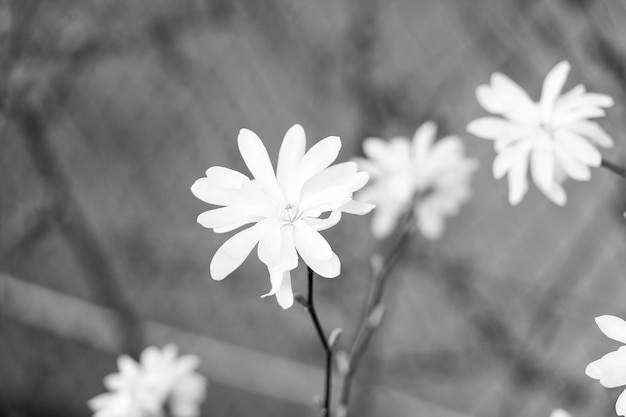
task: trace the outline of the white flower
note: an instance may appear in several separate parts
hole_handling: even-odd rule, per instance
[[[199,405],[204,399],[207,382],[205,378],[194,371],[199,365],[198,357],[191,355],[178,356],[178,348],[170,343],[161,350],[155,347],[149,347],[142,352],[139,364],[125,354],[118,358],[118,373],[111,374],[105,377],[104,384],[111,391],[97,396],[88,401],[88,405],[94,413],[94,417],[163,417],[165,406],[169,410],[169,414],[174,417],[195,417],[199,415]]]
[[[599,380],[600,384],[607,388],[613,388],[626,385],[626,346],[621,346],[618,350],[608,353],[601,358],[590,363],[586,368],[585,373],[590,377],[594,379]],[[596,322],[601,331],[608,337],[626,345],[626,321],[614,316],[606,315],[595,318]],[[626,416],[626,390],[618,398],[616,404],[616,413],[621,416]]]
[[[328,243],[319,232],[337,224],[343,212],[362,215],[370,211],[373,205],[352,200],[352,193],[362,187],[370,179],[366,172],[358,172],[356,163],[348,162],[328,167],[336,159],[342,143],[338,137],[327,137],[316,144],[305,153],[306,142],[304,129],[299,125],[294,125],[286,133],[280,149],[276,174],[264,145],[255,133],[244,128],[240,131],[238,139],[239,150],[254,179],[225,167],[212,167],[207,170],[206,177],[196,181],[191,188],[193,194],[204,202],[224,207],[202,213],[198,218],[199,223],[217,233],[225,233],[251,223],[254,225],[232,236],[215,253],[210,266],[212,279],[222,280],[241,265],[258,242],[258,257],[268,267],[272,289],[264,296],[275,295],[280,306],[285,309],[293,304],[290,271],[298,266],[298,253],[307,265],[322,277],[331,278],[340,274],[340,261]],[[328,217],[320,217],[325,213],[329,213]]]
[[[476,93],[478,101],[486,111],[503,117],[485,117],[474,120],[467,127],[468,131],[477,136],[494,141],[495,150],[498,154],[494,161],[493,174],[497,180],[508,174],[510,204],[515,205],[521,201],[528,189],[527,173],[529,164],[532,178],[537,187],[552,201],[561,206],[566,203],[566,195],[561,183],[568,177],[581,181],[589,180],[591,175],[589,167],[600,167],[602,157],[596,146],[613,147],[613,141],[599,125],[591,120],[605,115],[604,108],[613,106],[612,98],[604,94],[586,93],[585,86],[579,85],[561,95],[570,67],[569,62],[563,61],[558,64],[548,73],[544,82],[539,102],[535,102],[515,83],[503,74],[495,73],[491,76],[491,84],[478,86]]]
[[[367,138],[363,144],[364,153],[369,159],[357,158],[360,167],[371,174],[372,183],[357,196],[364,201],[376,203],[371,232],[378,238],[385,238],[393,231],[400,216],[411,208],[415,211],[415,216],[421,233],[426,237],[432,239],[440,237],[444,229],[445,217],[457,214],[459,207],[471,197],[469,186],[471,175],[478,167],[477,161],[464,157],[464,147],[458,136],[447,136],[435,142],[437,126],[432,122],[426,122],[417,129],[412,141],[403,137],[392,138],[389,142],[376,138]]]

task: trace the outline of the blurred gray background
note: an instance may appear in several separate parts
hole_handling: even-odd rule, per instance
[[[612,416],[617,390],[606,390],[583,374],[586,364],[617,347],[600,333],[592,319],[601,313],[626,316],[624,274],[626,196],[622,179],[597,169],[590,184],[567,183],[568,206],[558,209],[533,188],[519,207],[508,206],[506,183],[491,178],[492,144],[464,133],[467,122],[484,114],[473,93],[495,71],[505,72],[537,98],[545,73],[560,60],[569,59],[573,67],[567,86],[585,82],[588,90],[611,94],[618,103],[601,123],[615,138],[617,149],[603,152],[609,161],[626,162],[623,137],[626,84],[626,3],[615,0],[472,1],[461,0],[0,0],[0,411],[7,416],[87,416],[86,400],[104,391],[101,378],[115,370],[115,356],[172,341],[203,359],[202,371],[211,382],[203,416],[316,416],[312,396],[322,390],[323,355],[306,313],[296,306],[283,312],[274,300],[258,298],[270,288],[267,272],[255,255],[220,284],[209,279],[209,260],[224,238],[198,226],[196,216],[209,207],[191,195],[189,187],[212,164],[246,171],[235,144],[238,130],[244,126],[257,132],[275,156],[285,131],[296,122],[304,125],[310,144],[328,135],[339,135],[343,142],[340,161],[359,154],[364,137],[410,136],[423,120],[436,120],[442,134],[462,134],[469,155],[479,159],[482,167],[473,180],[474,195],[438,242],[415,241],[391,278],[385,298],[388,313],[362,364],[352,400],[353,416],[543,416],[560,406],[579,416]],[[344,328],[343,349],[354,336],[371,280],[368,257],[387,246],[369,235],[369,217],[348,216],[325,234],[343,262],[341,278],[318,281],[316,299],[324,327]],[[294,272],[296,290],[304,291],[305,269]]]

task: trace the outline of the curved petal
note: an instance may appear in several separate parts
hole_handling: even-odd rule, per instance
[[[277,168],[277,179],[278,183],[289,199],[295,191],[294,186],[298,166],[304,156],[306,147],[306,138],[304,130],[298,123],[287,131],[284,137],[279,153]]]
[[[249,228],[239,232],[230,238],[217,250],[212,259],[210,266],[210,271],[211,275],[214,280],[222,280],[231,273],[243,263],[266,230],[266,228],[271,224],[268,220],[264,220]]]
[[[601,331],[608,337],[619,342],[626,344],[626,321],[618,317],[610,315],[601,315],[603,316],[595,317],[595,321]]]
[[[574,123],[567,126],[567,129],[572,132],[580,135],[587,138],[595,143],[599,146],[605,147],[609,148],[614,146],[614,142],[612,138],[595,122],[587,121],[583,121]]]
[[[245,195],[238,189],[226,188],[217,186],[211,181],[207,177],[197,179],[191,187],[191,190],[194,196],[206,203],[222,206],[226,206],[240,204],[247,204],[249,202]]]
[[[245,182],[249,181],[249,178],[240,172],[225,167],[217,166],[212,166],[206,172],[206,178],[217,186],[219,187],[226,188],[239,189]]]
[[[344,187],[353,192],[363,187],[369,179],[369,174],[366,172],[357,172],[357,164],[354,162],[346,162],[327,168],[306,181],[302,186],[301,199],[305,199],[310,195],[328,188],[339,187]]]
[[[300,215],[302,217],[319,217],[322,213],[335,210],[339,208],[351,200],[353,194],[343,187],[336,187],[334,188],[329,188],[310,195],[302,201],[299,207]]]
[[[274,295],[277,293],[283,282],[285,275],[290,272],[279,267],[273,266],[268,268],[270,276],[271,288],[269,292],[265,294],[261,295],[261,298],[265,298],[269,296]]]
[[[606,388],[613,388],[626,385],[626,351],[614,351],[605,355],[597,361],[597,369],[593,369],[592,371],[596,371],[600,378],[599,380],[600,384]]]
[[[497,95],[495,95],[490,85],[479,85],[476,90],[476,98],[479,103],[487,112],[497,114],[501,114],[505,109],[501,101]]]
[[[564,130],[558,130],[555,134],[555,139],[560,142],[563,147],[569,151],[572,156],[582,163],[594,167],[599,167],[601,163],[602,159],[601,153],[591,144],[589,142],[578,135]]]
[[[417,163],[427,158],[429,151],[435,140],[437,132],[437,125],[431,121],[427,121],[420,126],[416,131],[413,137],[412,143],[413,151],[413,160]]]
[[[561,93],[571,67],[567,61],[562,61],[550,70],[545,79],[543,84],[540,102],[540,106],[542,114],[548,120],[551,116],[553,109],[558,98]]]
[[[602,376],[602,372],[600,367],[600,363],[601,359],[598,359],[588,364],[585,370],[585,374],[591,378],[594,379],[599,380]]]
[[[272,225],[267,228],[266,231],[260,239],[257,251],[258,256],[261,261],[268,266],[274,266],[278,262],[281,250],[281,231],[280,222],[274,221]]]
[[[264,217],[262,211],[257,206],[244,205],[237,205],[233,206],[227,206],[207,211],[200,214],[197,219],[198,223],[207,228],[222,228],[230,226],[234,224],[240,224],[244,221],[248,222],[257,221]]]
[[[540,189],[543,193],[545,195],[554,203],[560,206],[566,205],[567,197],[564,190],[562,186],[559,182],[554,182],[549,190]]]
[[[502,104],[502,114],[513,121],[522,122],[535,122],[538,118],[537,106],[520,86],[506,76],[500,73],[493,73],[491,79],[492,91],[498,98]]]
[[[546,151],[536,149],[532,151],[530,163],[531,165],[531,175],[538,188],[543,191],[551,189],[555,179],[555,164],[553,153]]]
[[[620,416],[626,416],[626,390],[619,395],[619,396],[616,402],[616,406],[615,407],[616,413]]]
[[[282,285],[280,286],[275,295],[278,303],[283,309],[288,309],[293,305],[294,297],[292,289],[291,280],[291,276],[289,271],[285,271],[283,275]]]
[[[528,154],[521,156],[519,156],[508,172],[509,196],[509,201],[511,205],[517,205],[522,200],[528,189],[527,173],[528,169]]]
[[[298,252],[305,260],[313,258],[321,260],[327,260],[332,256],[333,252],[331,247],[321,234],[315,230],[303,221],[300,220],[294,223],[294,228],[293,235],[295,246]]]
[[[331,212],[327,218],[305,218],[302,220],[315,230],[319,232],[320,231],[326,230],[332,227],[337,224],[340,220],[342,216],[341,210],[336,210]]]
[[[322,260],[315,258],[307,258],[301,252],[300,254],[307,265],[316,273],[320,276],[324,278],[335,278],[340,274],[341,270],[341,266],[340,261],[336,254],[333,252],[330,258],[326,260]]]
[[[297,170],[297,179],[296,181],[297,185],[301,185],[309,179],[326,168],[337,158],[341,145],[341,141],[339,137],[334,136],[330,136],[318,142],[306,152],[299,164]]]
[[[353,200],[351,200],[345,204],[338,209],[342,212],[358,215],[363,215],[368,213],[373,210],[377,206],[374,204]]]
[[[589,167],[576,159],[562,146],[560,142],[554,142],[555,158],[568,176],[573,179],[580,181],[588,181],[591,177],[591,173]]]
[[[490,139],[494,140],[500,138],[504,138],[511,137],[514,130],[511,123],[501,118],[495,117],[483,117],[476,119],[469,123],[466,128],[468,132],[476,136],[486,139]]]
[[[275,181],[275,174],[268,154],[266,148],[258,136],[250,130],[246,129],[241,129],[238,138],[238,146],[243,159],[254,178],[264,181]]]

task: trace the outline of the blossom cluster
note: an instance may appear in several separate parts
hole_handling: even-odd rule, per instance
[[[142,352],[139,363],[126,355],[119,356],[117,363],[119,372],[108,375],[104,378],[104,385],[110,392],[99,395],[88,401],[88,405],[94,413],[94,417],[164,417],[168,415],[172,417],[198,417],[200,410],[200,404],[204,401],[207,382],[205,378],[194,371],[199,365],[199,359],[191,354],[178,357],[177,345],[169,344],[161,349],[149,347]]]

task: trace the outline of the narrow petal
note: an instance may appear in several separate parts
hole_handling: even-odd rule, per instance
[[[333,252],[331,257],[326,260],[322,260],[315,258],[308,258],[300,254],[307,265],[316,273],[320,276],[326,278],[334,278],[338,276],[341,271],[341,266],[340,261],[336,254]]]
[[[609,148],[614,146],[614,141],[597,123],[589,121],[582,121],[580,122],[574,123],[567,126],[567,130],[585,137],[600,146]]]
[[[595,318],[595,321],[601,331],[608,337],[619,342],[626,344],[626,321],[618,317],[610,315],[604,315]]]
[[[512,166],[508,173],[509,195],[509,201],[511,205],[517,205],[522,200],[528,189],[527,175],[528,165],[528,156],[526,155],[518,157],[516,162]]]
[[[580,181],[588,181],[591,177],[591,173],[589,167],[575,159],[560,143],[555,141],[554,143],[555,157],[559,164],[570,178]]]
[[[476,90],[476,97],[479,103],[487,112],[497,114],[501,114],[505,109],[502,102],[489,85],[479,85]]]
[[[344,187],[337,187],[333,188],[329,188],[316,193],[312,194],[302,201],[299,207],[301,217],[319,217],[322,213],[335,210],[339,208],[351,200],[353,194]]]
[[[247,129],[241,129],[238,138],[238,144],[240,152],[248,168],[254,177],[255,178],[267,182],[271,182],[276,180],[272,164],[266,149],[259,137],[253,132]]]
[[[296,177],[297,168],[305,153],[306,143],[306,138],[304,130],[298,123],[287,131],[284,137],[279,153],[277,168],[277,179],[278,183],[284,192],[288,195],[292,194]]]
[[[551,188],[547,190],[540,189],[551,201],[560,206],[564,206],[566,204],[567,198],[566,194],[562,186],[559,182],[554,182]]]
[[[279,259],[281,246],[281,231],[280,222],[275,221],[266,231],[260,239],[258,247],[258,256],[261,261],[268,266],[275,266]]]
[[[327,218],[305,218],[302,220],[315,230],[319,232],[320,231],[326,230],[332,227],[337,224],[340,220],[342,216],[342,212],[340,210],[336,210],[331,212]]]
[[[210,265],[210,271],[211,275],[214,280],[222,280],[240,266],[266,231],[267,226],[271,223],[267,221],[261,221],[253,226],[238,233],[230,238],[218,249],[214,255]]]
[[[616,402],[616,406],[615,407],[616,413],[620,416],[626,416],[626,390],[619,395],[619,396]]]
[[[564,85],[571,67],[567,61],[562,61],[550,70],[545,79],[543,84],[540,102],[541,111],[544,117],[550,118],[557,99],[562,91]]]
[[[492,92],[497,95],[502,104],[502,114],[513,121],[520,122],[537,122],[539,114],[537,106],[522,88],[505,75],[498,73],[494,73],[491,77]]]
[[[341,140],[337,136],[332,136],[321,140],[308,150],[297,167],[297,179],[296,183],[300,185],[329,166],[337,157],[341,146]]]
[[[357,172],[357,164],[354,162],[347,162],[341,164],[335,165],[322,171],[305,182],[302,188],[301,199],[305,199],[312,194],[328,188],[337,187],[344,187],[353,192],[363,187],[369,181],[369,174],[366,172]]]
[[[557,127],[567,128],[571,124],[590,119],[602,117],[606,115],[605,111],[599,108],[591,107],[582,107],[584,108],[577,109],[567,112],[563,114],[555,114],[554,119],[553,126]]]
[[[276,294],[280,288],[283,282],[285,275],[288,271],[282,269],[279,267],[273,266],[268,268],[270,276],[271,288],[269,292],[265,294],[261,295],[261,298],[265,298],[272,295]]]
[[[340,207],[341,212],[358,215],[363,215],[368,213],[376,207],[375,204],[367,203],[354,200],[350,200],[349,202]]]
[[[493,174],[495,179],[500,179],[512,168],[519,158],[527,158],[530,147],[530,143],[521,141],[510,146],[499,152],[494,160],[493,167]]]
[[[197,219],[198,223],[207,228],[223,228],[235,224],[239,224],[243,221],[249,222],[261,220],[265,213],[256,206],[244,205],[236,205],[234,206],[229,206],[207,211],[200,214]]]
[[[601,163],[602,159],[601,153],[592,145],[588,141],[576,134],[563,130],[558,130],[555,134],[555,139],[560,142],[563,147],[569,151],[571,155],[579,161],[587,165],[595,167],[599,167]]]
[[[293,304],[294,299],[291,282],[291,276],[289,271],[285,271],[283,277],[282,284],[276,293],[276,298],[279,305],[284,309],[290,308]]]
[[[540,190],[551,190],[555,177],[555,172],[554,155],[550,152],[536,149],[532,151],[530,163],[531,165],[531,174],[535,183]]]
[[[426,159],[430,149],[435,140],[437,132],[437,125],[431,121],[427,121],[420,126],[416,131],[413,137],[412,143],[413,149],[413,160],[418,163]]]
[[[321,260],[327,260],[331,257],[333,252],[331,247],[321,234],[305,223],[305,222],[301,220],[294,223],[294,231],[293,235],[296,248],[298,252],[305,260],[308,259],[315,258]]]
[[[514,131],[513,125],[509,122],[501,118],[493,117],[483,117],[474,120],[467,125],[467,131],[476,136],[486,139],[494,139],[510,137]]]
[[[218,166],[214,166],[209,168],[206,172],[206,178],[217,186],[219,187],[226,188],[239,189],[245,182],[249,181],[249,178],[243,174],[239,172],[225,167]]]
[[[225,188],[217,186],[212,181],[205,177],[199,179],[192,185],[191,190],[194,195],[199,199],[207,203],[221,206],[225,206],[239,204],[247,204],[249,202],[245,195],[239,189]]]
[[[597,361],[597,372],[600,376],[599,383],[606,388],[613,388],[626,385],[626,352],[617,350],[609,353],[605,355]]]
[[[588,364],[585,370],[586,375],[593,379],[599,380],[602,376],[602,372],[600,367],[600,363],[601,359],[598,359]]]

